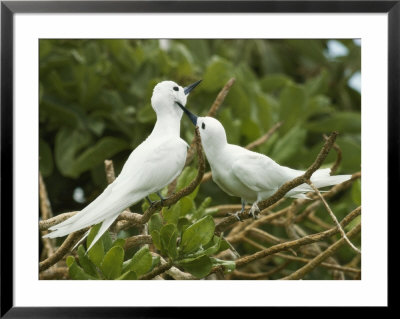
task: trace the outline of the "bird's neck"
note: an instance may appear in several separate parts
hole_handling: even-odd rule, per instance
[[[223,154],[224,149],[227,144],[225,141],[225,143],[221,142],[222,143],[203,143],[203,148],[207,158],[210,163],[217,159],[222,152]]]
[[[168,115],[170,114],[164,114],[161,116],[157,116],[157,120],[153,130],[151,134],[151,136],[172,136],[179,137],[180,135],[180,118],[174,114]]]

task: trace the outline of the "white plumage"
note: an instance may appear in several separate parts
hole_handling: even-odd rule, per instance
[[[52,232],[43,237],[60,237],[98,223],[102,222],[100,229],[88,249],[90,249],[124,209],[136,203],[151,194],[159,191],[175,179],[181,172],[185,163],[188,145],[185,141],[180,138],[180,122],[183,112],[176,103],[185,105],[187,97],[191,90],[198,85],[200,80],[187,87],[183,88],[171,81],[163,81],[155,86],[151,100],[152,106],[157,115],[157,120],[152,132],[145,141],[140,144],[130,155],[117,178],[92,202],[77,214],[65,221],[49,228]]]
[[[257,203],[267,198],[272,195],[285,183],[303,174],[305,172],[280,165],[270,158],[262,154],[248,150],[242,147],[228,143],[225,130],[221,123],[214,118],[208,117],[198,117],[180,105],[195,125],[199,127],[202,143],[206,156],[211,168],[213,180],[223,191],[232,196],[236,196],[242,198],[242,212],[246,203],[253,203],[250,213],[254,216],[258,209]],[[318,188],[339,184],[351,178],[351,175],[344,175],[330,176],[330,168],[317,170],[311,177],[311,182]],[[307,198],[305,193],[314,190],[307,184],[302,184],[290,191],[284,196],[296,198]],[[239,212],[235,215],[238,217]]]

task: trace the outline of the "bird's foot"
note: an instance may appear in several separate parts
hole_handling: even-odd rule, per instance
[[[259,212],[260,214],[260,210],[257,204],[258,203],[253,203],[253,204],[249,212],[252,215],[253,219],[257,219],[258,217]]]
[[[165,205],[163,205],[166,200],[170,198],[170,196],[165,198],[162,196],[160,192],[155,193],[157,194],[160,199],[160,202],[163,207]],[[168,210],[170,207],[171,206],[168,206]]]
[[[236,216],[235,217],[239,220],[237,221],[243,222],[243,220],[241,220],[240,215],[242,212],[243,211],[238,211],[235,213],[228,213],[228,215]]]
[[[151,201],[149,197],[147,196],[146,195],[146,200],[147,200],[151,208],[155,203],[157,202],[155,201]]]

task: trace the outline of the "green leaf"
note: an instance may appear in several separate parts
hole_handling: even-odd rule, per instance
[[[144,274],[149,271],[152,265],[152,256],[147,246],[145,246],[141,248],[141,249],[137,251],[133,257],[129,260],[123,263],[123,272],[127,271],[128,270],[134,271],[137,276],[140,276]]]
[[[212,263],[209,257],[205,255],[203,255],[199,257],[194,259],[193,258],[189,259],[185,259],[180,261],[179,264],[183,267],[185,271],[190,273],[196,277],[198,278],[202,278],[209,274],[210,271],[212,267]]]
[[[183,230],[184,231],[188,226],[189,228],[190,222],[186,217],[183,217],[179,218],[179,219],[177,223],[177,227],[179,234],[182,234]]]
[[[187,254],[196,251],[201,247],[209,242],[212,238],[214,233],[215,225],[213,218],[210,216],[206,216],[195,223],[189,227],[183,232],[181,244],[180,245],[182,252]]]
[[[231,63],[226,60],[219,57],[215,56],[210,63],[207,68],[204,74],[203,78],[202,89],[206,91],[213,92],[221,89],[230,78],[234,76],[234,71],[233,73],[234,68]]]
[[[314,77],[313,77],[306,82],[305,87],[307,91],[310,96],[320,94],[325,94],[329,87],[329,72],[325,69],[323,69],[318,76]]]
[[[127,271],[117,278],[115,279],[118,280],[137,280],[138,277],[134,271]]]
[[[119,246],[113,246],[107,253],[104,257],[103,261],[101,264],[100,268],[104,275],[107,279],[114,279],[120,276],[122,269],[122,265],[124,257],[124,249]]]
[[[211,204],[212,200],[212,198],[210,197],[206,197],[193,214],[193,218],[195,219],[199,219],[206,215],[206,208]]]
[[[156,213],[151,216],[151,217],[148,224],[148,232],[151,234],[153,230],[155,230],[160,231],[160,230],[163,225],[162,217],[161,217],[160,213]]]
[[[177,249],[176,245],[178,234],[178,232],[175,225],[171,224],[164,225],[161,229],[160,233],[161,245],[163,252],[167,254],[170,258],[175,259],[177,256]]]
[[[102,239],[101,240],[103,241],[104,251],[105,253],[109,251],[109,250],[113,245],[112,239],[110,235],[109,231],[107,231],[102,235]]]
[[[193,167],[189,166],[185,168],[184,169],[178,179],[176,187],[176,191],[178,191],[182,189],[188,185],[194,179],[197,174],[197,170]]]
[[[78,130],[73,130],[66,128],[61,128],[58,132],[55,138],[55,152],[54,150],[55,161],[58,168],[63,175],[69,177],[77,177],[74,169],[74,165],[77,152],[90,143],[90,135],[86,132]]]
[[[277,163],[282,164],[287,164],[287,162],[295,157],[295,154],[298,153],[304,144],[306,136],[306,130],[299,126],[295,126],[290,130],[282,137],[278,140],[273,149],[271,156]]]
[[[359,206],[361,205],[361,182],[358,178],[358,180],[354,181],[353,186],[352,184],[351,195],[352,199],[355,204]]]
[[[96,266],[100,267],[104,257],[104,248],[102,239],[100,238],[87,253],[89,258]],[[88,248],[96,235],[101,225],[101,223],[92,227],[89,234],[87,238],[87,246]]]
[[[96,270],[96,266],[92,263],[86,254],[86,252],[83,246],[84,245],[79,245],[77,252],[79,257],[79,263],[80,265],[86,273],[91,275],[95,277],[98,277],[98,274]]]
[[[213,245],[209,247],[204,250],[204,254],[208,256],[212,255],[219,251],[221,245],[222,239],[221,241],[221,237],[215,236],[213,238]]]
[[[121,238],[119,238],[114,241],[112,246],[114,247],[116,246],[120,246],[118,247],[124,248],[125,243],[125,239]]]
[[[303,122],[305,116],[307,97],[304,88],[298,85],[289,85],[282,90],[280,97],[279,116],[281,121],[283,121],[283,125],[279,130],[285,133],[289,131],[292,127]]]
[[[162,210],[162,214],[164,218],[165,221],[170,224],[176,224],[178,219],[181,215],[181,205],[180,201],[168,208],[166,207],[165,206]]]
[[[211,257],[210,259],[212,263],[213,266],[222,265],[223,265],[224,269],[225,272],[229,272],[233,271],[236,267],[236,265],[235,261],[229,260],[222,260],[215,258]]]
[[[150,104],[145,104],[147,105],[141,108],[140,108],[137,114],[137,119],[139,123],[154,123],[156,119],[156,115],[153,109]]]
[[[150,234],[152,238],[153,243],[156,248],[160,250],[162,250],[160,234],[160,232],[156,230],[153,230]]]
[[[324,133],[329,133],[333,131],[338,131],[343,134],[344,133],[360,133],[361,129],[361,114],[357,112],[336,112],[327,117],[321,118],[317,120],[309,122],[304,127],[313,132]]]
[[[122,150],[129,149],[129,145],[126,141],[119,138],[109,137],[104,137],[99,140],[95,145],[89,148],[76,158],[75,157],[74,161],[71,166],[71,173],[72,177],[78,177],[82,173],[90,169],[95,166],[103,163],[105,159],[110,158]]]
[[[53,161],[52,152],[50,146],[41,138],[39,138],[39,169],[43,177],[46,177],[51,175],[53,171]]]
[[[76,262],[74,257],[72,256],[68,256],[66,260],[67,265],[69,268],[69,275],[71,279],[78,280],[95,280],[98,279],[86,273]]]
[[[160,256],[152,256],[152,264],[149,270],[147,271],[149,272],[153,270],[156,266],[160,265]]]
[[[278,74],[269,74],[262,78],[260,82],[263,91],[268,92],[272,92],[281,89],[292,82],[291,78],[286,75],[281,73],[276,73]]]

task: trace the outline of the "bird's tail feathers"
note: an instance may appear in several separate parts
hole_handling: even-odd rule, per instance
[[[71,217],[73,220],[67,223],[63,222],[49,228],[52,232],[45,235],[44,237],[54,238],[57,237],[61,237],[84,228],[106,221],[111,225],[112,221],[116,219],[119,214],[127,207],[143,198],[142,194],[136,194],[135,198],[131,198],[129,195],[122,199],[120,197],[113,199],[107,196],[107,201],[102,200],[106,197],[100,198],[101,194],[95,201],[97,203],[93,203],[84,208],[81,212]]]
[[[315,172],[314,173],[311,178],[311,182],[315,185],[316,188],[320,188],[328,186],[336,185],[344,182],[350,179],[352,175],[338,175],[330,176],[330,167],[325,169],[320,169]],[[292,189],[292,190],[287,193],[286,197],[299,198],[308,198],[303,193],[309,192],[314,190],[307,184],[302,184]],[[323,192],[325,191],[320,191]]]
[[[320,176],[316,175],[318,176],[312,176],[311,178],[311,182],[318,188],[335,185],[342,183],[350,179],[352,175],[339,175],[329,176],[331,175],[325,176]]]
[[[97,233],[86,252],[88,252],[93,246],[101,237],[104,233],[111,225],[114,221],[118,215],[117,216],[113,216],[104,220],[101,225],[100,228]]]

